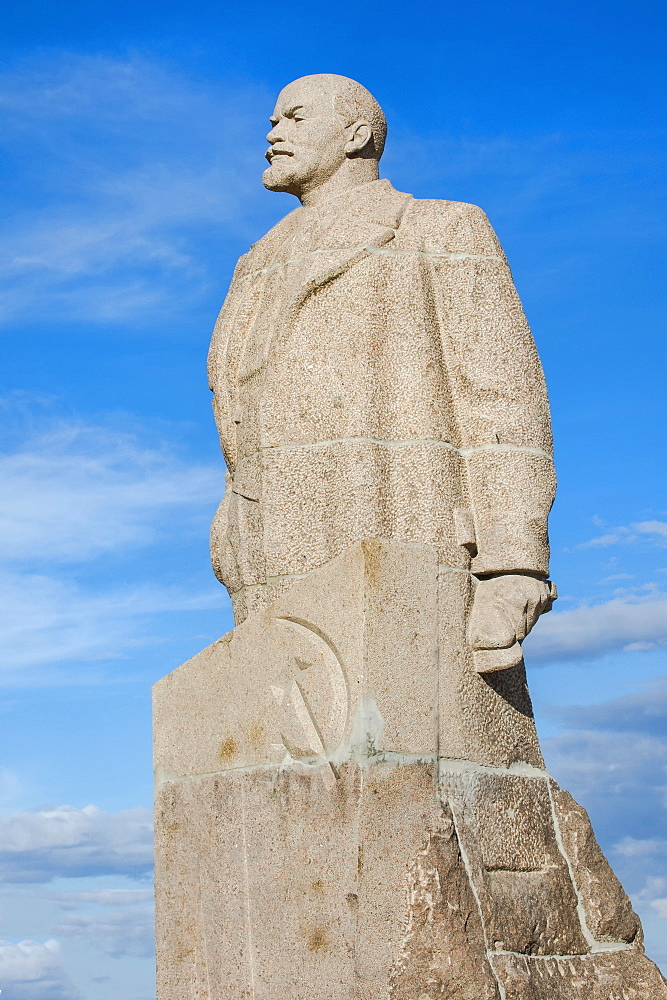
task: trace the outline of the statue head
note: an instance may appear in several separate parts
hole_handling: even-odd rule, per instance
[[[270,190],[287,192],[295,195],[306,204],[313,202],[326,190],[332,192],[377,179],[378,163],[383,151],[386,134],[386,122],[383,112],[375,98],[360,84],[346,77],[333,74],[318,74],[303,77],[287,85],[279,95],[271,119],[272,127],[267,136],[270,146],[266,154],[269,164],[263,175],[263,184]]]

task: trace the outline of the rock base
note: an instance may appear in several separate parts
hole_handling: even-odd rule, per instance
[[[473,672],[452,624],[466,600],[464,575],[447,576],[430,547],[372,542],[357,547],[289,589],[268,607],[158,683],[155,688],[156,864],[158,1000],[636,1000],[667,1000],[667,982],[643,953],[640,922],[596,843],[586,814],[544,771],[522,676],[492,684]],[[468,705],[468,716],[455,728],[451,703]],[[489,714],[502,733],[496,741],[488,724]]]

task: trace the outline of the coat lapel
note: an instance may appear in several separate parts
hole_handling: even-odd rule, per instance
[[[394,239],[404,211],[412,196],[395,190],[388,180],[380,180],[366,184],[337,199],[329,206],[325,206],[320,210],[323,231],[317,251],[310,256],[304,267],[299,269],[288,297],[286,330],[311,293],[339,276],[370,254],[372,250],[387,244]]]
[[[361,185],[318,210],[320,221],[319,234],[315,239],[316,249],[296,259],[282,260],[285,246],[300,228],[304,210],[297,209],[287,215],[238,261],[231,288],[215,328],[209,356],[210,383],[215,392],[214,406],[228,464],[233,465],[236,451],[236,432],[232,416],[234,388],[241,359],[229,357],[231,333],[245,296],[245,279],[274,265],[281,271],[282,291],[279,323],[275,324],[262,351],[265,363],[275,346],[289,334],[301,308],[314,291],[337,278],[378,248],[392,242],[404,211],[412,196],[396,191],[387,179]],[[253,338],[252,326],[246,337]]]

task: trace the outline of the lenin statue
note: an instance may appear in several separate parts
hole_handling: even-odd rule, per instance
[[[212,339],[209,371],[216,419],[230,476],[212,531],[213,568],[231,594],[237,626],[155,684],[157,1000],[593,1000],[667,1000],[667,981],[644,954],[640,921],[595,840],[588,816],[545,770],[528,692],[520,642],[557,595],[549,579],[547,521],[555,490],[548,400],[540,362],[501,248],[484,214],[472,204],[412,198],[377,176],[387,128],[382,110],[366,89],[343,76],[319,75],[300,79],[282,90],[271,119],[264,186],[296,195],[301,204],[241,257]]]
[[[241,257],[214,332],[208,363],[216,420],[229,473],[227,489],[212,527],[212,560],[217,577],[230,591],[237,625],[291,583],[365,538],[433,544],[443,564],[473,575],[474,600],[467,616],[476,669],[486,671],[511,667],[522,659],[520,642],[556,596],[548,577],[547,521],[555,490],[548,400],[541,365],[502,249],[483,211],[471,204],[411,197],[377,176],[387,129],[381,106],[364,87],[346,77],[324,74],[301,78],[281,91],[271,119],[264,184],[270,190],[293,193],[302,203]]]

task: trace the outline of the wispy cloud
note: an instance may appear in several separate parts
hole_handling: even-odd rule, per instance
[[[634,693],[593,705],[561,707],[550,711],[569,730],[544,742],[545,758],[550,771],[589,811],[597,837],[610,859],[643,922],[648,954],[655,960],[663,962],[667,959],[663,920],[667,914],[667,842],[664,835],[667,812],[667,678],[663,678]]]
[[[102,914],[82,914],[70,915],[54,928],[54,933],[81,941],[86,941],[106,954],[116,958],[127,956],[150,957],[154,952],[154,912],[152,908],[142,908],[130,911],[121,910]]]
[[[638,898],[648,903],[648,905],[655,914],[659,920],[667,920],[667,878],[652,876],[647,879],[644,889],[638,894]]]
[[[119,888],[82,891],[74,891],[59,893],[49,893],[48,898],[56,902],[59,907],[64,910],[76,909],[82,905],[89,905],[101,907],[121,907],[142,905],[152,901],[154,894],[152,889],[123,889]]]
[[[652,857],[659,853],[663,854],[667,854],[667,840],[654,838],[650,839],[641,839],[630,837],[626,837],[618,843],[614,845],[614,851],[622,856],[634,858],[643,858]]]
[[[636,651],[649,650],[667,644],[667,595],[657,592],[642,596],[623,596],[598,604],[585,605],[569,611],[555,611],[541,619],[536,628],[526,641],[526,652],[531,662],[578,658],[593,658],[618,650]]]
[[[117,812],[106,812],[92,805],[81,809],[69,806],[60,806],[33,812],[18,813],[0,819],[0,879],[6,883],[46,883],[57,877],[74,877],[115,874],[143,877],[151,872],[153,858],[152,814],[149,809],[139,807]]]
[[[664,827],[667,805],[667,677],[662,677],[631,693],[595,704],[558,706],[549,709],[548,714],[559,721],[566,731],[544,743],[547,761],[555,776],[602,819],[606,838],[615,845],[615,851],[628,861],[651,855],[654,859],[665,855]]]
[[[135,584],[95,590],[68,581],[46,576],[0,572],[0,639],[2,643],[0,674],[4,683],[29,683],[44,676],[39,672],[26,673],[27,668],[85,661],[89,663],[122,657],[130,648],[156,641],[153,626],[145,621],[152,616],[202,610],[222,606],[222,590],[213,582],[210,589],[191,593],[185,587]],[[50,677],[51,684],[64,680],[67,675],[53,672]]]
[[[667,738],[667,677],[663,677],[643,686],[641,690],[592,705],[557,707],[550,709],[550,713],[559,718],[570,727],[609,732],[640,733],[646,736],[651,735]]]
[[[1,308],[6,318],[33,317],[57,310],[59,318],[113,322],[179,314],[199,299],[211,279],[211,259],[202,254],[202,246],[244,236],[260,196],[264,123],[270,97],[251,85],[227,89],[189,78],[150,59],[65,56],[36,60],[5,71],[0,78],[0,115],[11,165],[27,179],[31,189],[30,207],[24,207],[10,181],[7,190],[8,208],[2,264],[6,277]]]
[[[167,531],[170,517],[189,518],[197,511],[208,511],[220,498],[223,480],[221,468],[186,461],[164,442],[153,448],[140,442],[139,435],[85,423],[48,420],[44,427],[14,448],[0,455],[0,476],[4,485],[0,499],[0,533],[3,538],[3,557],[4,564],[31,561],[43,565],[86,561],[105,552],[150,544],[161,531]]]
[[[133,431],[58,418],[46,408],[40,429],[18,427],[13,445],[0,454],[0,473],[4,486],[0,502],[0,532],[4,540],[0,569],[0,673],[5,683],[29,680],[26,669],[49,665],[122,657],[132,646],[152,641],[147,619],[170,612],[190,612],[223,605],[224,593],[210,576],[210,586],[163,583],[152,574],[134,571],[129,579],[111,583],[103,575],[86,575],[87,565],[106,556],[124,560],[135,551],[186,542],[194,534],[205,539],[210,518],[222,492],[222,469],[187,460],[165,441],[144,444],[142,437],[155,438],[138,427]]]
[[[632,544],[642,541],[648,541],[661,546],[667,545],[667,522],[653,519],[612,528],[601,535],[582,543],[577,547],[582,549],[601,548],[622,544]]]

